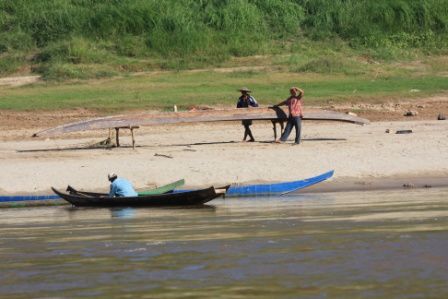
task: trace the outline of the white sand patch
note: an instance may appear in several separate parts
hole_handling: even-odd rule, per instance
[[[375,122],[367,126],[338,123],[304,122],[301,145],[268,143],[273,139],[272,125],[267,122],[254,122],[253,133],[258,142],[252,143],[240,143],[244,128],[238,123],[201,124],[142,128],[136,131],[137,148],[92,149],[78,150],[69,148],[99,141],[107,136],[107,130],[87,136],[81,134],[79,139],[69,135],[49,140],[27,138],[17,141],[4,141],[0,143],[0,190],[8,193],[39,192],[49,191],[51,186],[63,189],[69,184],[82,189],[100,190],[108,188],[107,173],[114,172],[131,180],[137,188],[165,184],[184,177],[188,186],[216,185],[262,181],[283,181],[307,178],[334,169],[336,178],[360,178],[430,176],[448,176],[448,121],[409,121],[404,122]],[[122,132],[121,144],[125,146],[131,144],[128,132]],[[397,135],[395,130],[413,129],[413,134]],[[3,131],[0,135],[20,134],[20,131],[8,132]],[[154,154],[170,155],[172,159]],[[388,128],[392,133],[385,133]]]

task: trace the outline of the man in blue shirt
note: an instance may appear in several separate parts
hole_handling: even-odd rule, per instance
[[[253,98],[250,94],[251,91],[248,88],[244,87],[239,90],[241,93],[241,95],[238,100],[237,104],[237,108],[239,108],[258,107],[258,104],[254,97]],[[252,134],[250,127],[252,124],[252,120],[243,120],[242,123],[245,129],[243,141],[246,141],[246,137],[250,137],[249,142],[251,142],[255,141],[255,140]]]
[[[131,183],[127,180],[123,178],[118,178],[116,174],[115,173],[112,173],[108,174],[108,179],[111,183],[110,188],[109,197],[133,197],[138,196],[137,192],[134,189]]]

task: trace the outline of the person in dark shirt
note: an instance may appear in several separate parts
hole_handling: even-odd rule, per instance
[[[238,100],[237,104],[237,108],[239,108],[258,107],[258,104],[254,97],[253,97],[249,94],[252,92],[248,88],[244,87],[238,90],[242,93]],[[250,127],[252,124],[252,120],[243,120],[242,123],[245,129],[244,134],[243,141],[246,141],[247,137],[250,137],[249,142],[251,142],[255,141],[255,140],[251,131]]]

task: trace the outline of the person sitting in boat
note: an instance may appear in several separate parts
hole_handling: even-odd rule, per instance
[[[108,179],[111,183],[110,188],[109,197],[131,197],[138,196],[138,194],[134,189],[131,183],[127,180],[123,178],[118,178],[116,174],[115,173],[112,173],[108,174]]]
[[[237,108],[239,108],[258,107],[258,104],[254,97],[250,95],[251,91],[248,88],[244,87],[238,90],[242,93],[238,100],[237,104]],[[247,137],[250,137],[249,142],[254,142],[255,140],[252,134],[250,127],[252,124],[252,120],[243,120],[242,123],[245,129],[243,141],[246,141]]]
[[[290,96],[284,101],[274,106],[278,106],[287,105],[289,109],[289,115],[287,124],[285,129],[280,139],[275,141],[279,143],[281,142],[285,142],[288,138],[292,130],[293,125],[296,131],[295,144],[300,144],[301,138],[301,122],[303,115],[302,100],[304,93],[302,89],[295,87],[290,87]]]

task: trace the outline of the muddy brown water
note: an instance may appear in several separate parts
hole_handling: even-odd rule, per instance
[[[5,209],[0,210],[0,298],[9,298],[217,298],[448,298],[448,189],[428,189],[422,190],[359,192],[296,195],[277,198],[219,199],[202,208],[77,209],[66,206]]]

